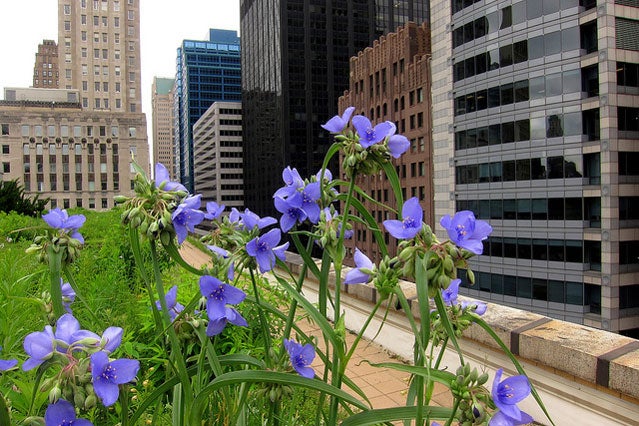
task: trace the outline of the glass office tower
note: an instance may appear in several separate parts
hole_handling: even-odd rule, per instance
[[[638,76],[639,48],[637,12],[637,1],[551,0],[518,0],[483,1],[432,1],[433,132],[436,218],[465,208],[493,224],[494,232],[485,245],[484,254],[472,262],[477,284],[466,289],[467,294],[563,319],[637,336],[639,328],[639,220],[637,184],[639,180],[639,89]]]

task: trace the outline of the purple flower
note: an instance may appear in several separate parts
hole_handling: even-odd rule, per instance
[[[302,223],[308,218],[307,213],[302,209],[303,199],[300,193],[296,193],[285,199],[280,197],[274,197],[274,202],[275,208],[283,215],[280,219],[280,226],[283,232],[288,232],[297,223]]]
[[[371,275],[373,270],[375,266],[371,260],[357,248],[355,250],[354,259],[356,267],[351,269],[346,275],[344,280],[344,284],[355,284],[366,283],[371,279]]]
[[[219,205],[215,202],[208,202],[207,201],[206,206],[207,213],[205,213],[204,217],[209,220],[214,220],[218,218],[222,213],[225,208],[225,205]]]
[[[202,222],[204,218],[204,213],[199,210],[201,203],[201,195],[199,194],[194,196],[190,196],[183,200],[183,201],[172,214],[172,220],[174,228],[178,238],[178,244],[181,244],[186,238],[188,231],[194,232],[194,227]]]
[[[405,152],[409,149],[410,145],[409,140],[405,136],[401,135],[394,135],[389,138],[388,143],[388,148],[392,157],[397,159]]]
[[[442,291],[442,297],[445,304],[449,306],[456,304],[457,299],[458,295],[458,290],[461,283],[461,279],[455,279],[450,282],[448,287]]]
[[[288,165],[282,172],[282,176],[285,186],[277,190],[273,197],[282,197],[284,198],[292,195],[296,193],[298,189],[304,186],[304,182],[296,168],[291,169]]]
[[[210,318],[217,317],[224,314],[223,309],[227,304],[235,305],[240,303],[245,299],[246,295],[243,291],[235,287],[225,283],[212,276],[205,275],[200,278],[199,283],[201,293],[207,300],[207,311]]]
[[[177,301],[177,286],[174,286],[166,293],[165,298],[166,302],[168,311],[171,321],[174,321],[177,316],[185,307]],[[161,304],[159,300],[155,302],[157,310],[161,310]]]
[[[358,115],[352,118],[352,123],[356,130],[360,138],[359,142],[365,149],[383,140],[390,132],[394,126],[388,122],[382,122],[373,127],[369,119],[361,115]]]
[[[492,231],[492,227],[487,222],[480,220],[476,220],[474,214],[470,211],[459,211],[452,218],[448,215],[441,218],[440,224],[448,233],[450,240],[458,246],[478,255],[482,254],[483,250],[482,240],[486,239]]]
[[[503,369],[499,369],[496,373],[492,386],[491,396],[495,404],[499,411],[491,420],[489,424],[493,426],[498,425],[517,425],[532,422],[533,419],[527,414],[521,411],[516,404],[521,401],[529,395],[531,391],[530,385],[527,376],[521,375],[510,377],[501,381]]]
[[[231,307],[227,306],[223,306],[222,308],[215,311],[212,315],[207,307],[207,312],[209,316],[209,321],[206,332],[207,336],[214,336],[220,334],[229,322],[237,326],[248,326],[248,324],[244,318],[240,315],[238,311]]]
[[[45,426],[93,426],[93,423],[88,420],[76,418],[76,413],[72,404],[66,400],[60,399],[55,403],[51,404],[47,407],[44,418]]]
[[[351,116],[355,109],[355,107],[347,107],[342,116],[337,115],[332,118],[325,123],[321,127],[328,131],[332,133],[340,133],[347,126]]]
[[[77,239],[80,243],[84,243],[84,240],[82,236],[77,230],[82,227],[86,219],[84,215],[75,215],[69,216],[67,212],[58,208],[56,208],[51,210],[46,214],[42,216],[46,223],[53,228],[61,230],[66,233],[70,233],[71,238]]]
[[[69,305],[75,301],[76,293],[68,282],[63,282],[62,277],[60,280],[61,284],[62,302],[65,309],[69,314],[73,313]]]
[[[283,261],[285,260],[285,250],[290,246],[288,242],[282,245],[277,246],[281,239],[281,231],[278,229],[273,229],[259,237],[257,237],[246,244],[246,249],[248,254],[256,259],[259,266],[260,272],[264,273],[271,270],[275,266],[277,258]]]
[[[329,182],[330,182],[334,179],[333,178],[331,171],[328,169],[323,169],[324,171],[324,180],[326,180]],[[320,169],[316,175],[317,182],[318,181],[320,181],[322,174],[322,169]]]
[[[171,181],[169,175],[168,171],[164,165],[158,162],[155,167],[155,183],[156,187],[162,190],[167,191],[183,191],[186,193],[188,193],[187,189],[180,183]]]
[[[245,209],[244,213],[239,214],[241,221],[242,225],[248,230],[253,230],[256,226],[258,229],[262,229],[278,222],[275,218],[268,216],[262,218],[248,209]]]
[[[309,220],[313,223],[316,224],[319,220],[321,210],[317,202],[321,196],[320,183],[318,182],[314,182],[306,185],[301,193],[302,197],[302,203],[301,207],[307,215]]]
[[[16,366],[18,362],[17,359],[4,360],[0,359],[0,371],[5,371],[10,369]],[[0,350],[2,349],[0,346]]]
[[[315,348],[310,343],[302,345],[292,340],[284,339],[283,344],[289,355],[291,364],[299,375],[310,379],[314,378],[314,371],[310,366],[315,356]]]
[[[84,344],[83,345],[102,349],[108,353],[111,353],[118,348],[122,341],[123,329],[119,327],[112,326],[107,328],[101,337],[89,330],[79,330],[73,333],[70,340],[74,345]]]
[[[93,386],[96,394],[102,401],[103,405],[109,406],[116,402],[119,394],[119,390],[118,385],[127,383],[134,380],[140,367],[139,361],[128,359],[119,359],[109,362],[108,355],[104,352],[100,351],[91,355],[91,370],[93,381]]]
[[[37,367],[53,356],[55,337],[51,326],[47,325],[44,331],[40,332],[33,332],[26,336],[23,343],[23,347],[29,358],[23,363],[22,368],[25,372]]]
[[[422,228],[423,211],[417,198],[413,197],[405,202],[402,209],[402,220],[385,220],[383,223],[387,231],[394,237],[398,239],[409,239],[414,237]]]
[[[487,304],[479,301],[468,302],[466,301],[462,301],[461,305],[462,309],[469,308],[474,312],[479,315],[481,316],[482,315],[486,312],[487,308]]]

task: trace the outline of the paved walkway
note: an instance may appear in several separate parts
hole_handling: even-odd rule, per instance
[[[398,359],[376,343],[368,341],[361,341],[347,367],[346,375],[358,385],[369,398],[373,408],[385,408],[405,405],[406,395],[408,387],[409,374],[386,368],[373,367],[368,363],[398,362]],[[211,261],[211,257],[186,241],[180,249],[180,253],[187,262],[196,267],[200,267]],[[432,400],[433,405],[446,406],[452,406],[452,396],[446,387],[436,382]],[[321,331],[315,325],[309,322],[305,322],[302,327],[307,334],[317,337],[318,341],[322,342]],[[323,375],[323,365],[317,356],[312,365],[318,375]],[[346,338],[347,342],[347,347],[351,347],[356,335],[349,332]]]

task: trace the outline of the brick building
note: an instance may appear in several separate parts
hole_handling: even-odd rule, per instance
[[[389,120],[396,124],[398,133],[405,135],[411,142],[410,149],[400,158],[393,161],[399,176],[404,199],[418,197],[425,213],[424,221],[433,226],[432,154],[430,124],[430,73],[429,69],[430,49],[430,31],[427,23],[420,25],[410,22],[394,32],[382,37],[350,60],[350,87],[339,100],[339,110],[343,111],[349,106],[356,106],[355,114],[361,114],[369,118],[373,124]],[[357,184],[375,199],[394,208],[402,209],[395,205],[390,184],[381,174],[374,176],[358,177]],[[379,259],[379,253],[371,231],[356,223],[354,239],[349,242],[351,249],[356,246],[375,261]],[[383,220],[394,219],[387,210],[369,202],[364,203],[380,224]],[[389,246],[390,253],[394,254],[398,242],[385,232],[385,239]]]

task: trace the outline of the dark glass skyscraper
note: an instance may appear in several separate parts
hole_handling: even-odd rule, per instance
[[[407,21],[423,22],[428,19],[428,2],[424,0],[350,0],[339,2],[324,0],[241,0],[243,136],[245,147],[244,159],[245,197],[246,206],[261,215],[274,213],[272,194],[282,183],[281,170],[288,165],[297,168],[303,177],[319,170],[323,156],[332,142],[332,137],[319,126],[337,113],[338,98],[349,85],[349,58],[368,46],[381,35],[394,30]]]
[[[240,65],[240,41],[236,31],[209,29],[209,41],[184,40],[178,49],[175,98],[175,130],[174,143],[177,149],[175,155],[178,175],[180,180],[191,192],[194,188],[193,163],[193,125],[215,101],[237,101],[241,100]]]

